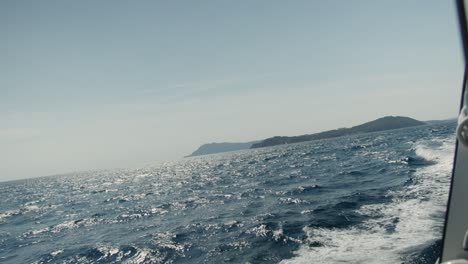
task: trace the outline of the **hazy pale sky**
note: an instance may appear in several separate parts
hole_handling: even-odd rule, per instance
[[[454,1],[427,0],[409,1],[276,1],[270,0],[256,1],[19,1],[0,1],[0,181],[92,169],[142,166],[179,158],[190,153],[205,142],[249,141],[277,135],[295,135],[354,125],[388,115],[403,115],[422,120],[454,118],[458,111],[463,68]]]

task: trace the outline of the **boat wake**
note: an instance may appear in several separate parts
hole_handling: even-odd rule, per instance
[[[388,191],[386,195],[391,198],[391,203],[380,203],[363,205],[355,212],[368,218],[363,222],[349,228],[326,228],[309,226],[304,228],[307,237],[305,242],[295,253],[295,257],[281,262],[282,263],[309,263],[313,261],[321,263],[425,263],[424,259],[428,253],[423,249],[427,248],[431,249],[441,239],[442,226],[447,198],[454,152],[453,140],[436,138],[430,141],[422,141],[414,144],[414,152],[418,157],[430,162],[430,166],[419,168],[412,174],[409,187],[394,191]],[[437,248],[427,256],[432,259],[439,254]]]

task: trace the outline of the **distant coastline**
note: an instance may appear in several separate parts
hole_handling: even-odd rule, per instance
[[[266,147],[284,144],[288,144],[314,140],[330,138],[358,134],[381,131],[389,130],[408,127],[424,125],[427,123],[407,117],[397,116],[387,116],[366,123],[349,128],[341,128],[333,130],[330,130],[318,133],[290,137],[278,136],[268,138],[258,143],[252,145],[251,148],[255,148]]]
[[[338,137],[356,134],[360,134],[374,132],[396,129],[417,126],[426,125],[427,123],[412,118],[400,116],[386,116],[384,117],[349,128],[341,128],[312,134],[308,134],[296,136],[275,136],[262,140],[244,143],[240,142],[211,143],[202,145],[188,157],[212,154],[247,149],[267,147],[285,144],[289,144],[315,140]]]

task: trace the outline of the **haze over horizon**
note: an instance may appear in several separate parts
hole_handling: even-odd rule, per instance
[[[336,3],[325,1],[297,1],[292,4],[280,1],[233,2],[227,1],[172,2],[142,1],[132,5],[124,1],[84,1],[74,2],[52,1],[5,1],[0,4],[0,68],[0,181],[86,170],[122,167],[137,167],[180,158],[190,153],[206,142],[247,142],[277,135],[292,136],[351,126],[389,115],[407,116],[421,121],[454,118],[458,112],[463,74],[463,65],[454,2],[422,1],[401,1],[353,1]]]

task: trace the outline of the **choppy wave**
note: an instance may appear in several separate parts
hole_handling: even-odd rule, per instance
[[[455,122],[399,130],[200,157],[134,170],[105,170],[11,182],[0,183],[0,262],[11,263],[277,263],[433,263],[438,253],[453,156]]]
[[[448,183],[450,179],[454,152],[453,139],[437,139],[417,141],[414,145],[414,150],[418,160],[417,164],[424,162],[432,166],[417,169],[411,179],[414,184],[396,191],[388,191],[386,195],[392,199],[390,203],[380,203],[363,205],[355,211],[368,219],[357,225],[343,229],[337,228],[305,227],[304,231],[307,236],[306,243],[297,251],[294,258],[282,261],[282,263],[309,263],[313,260],[322,263],[335,263],[339,262],[352,263],[417,263],[427,263],[434,262],[434,256],[428,260],[421,260],[421,256],[413,249],[418,248],[421,252],[441,237],[442,221],[448,194]]]

